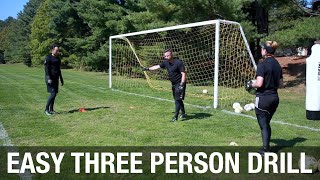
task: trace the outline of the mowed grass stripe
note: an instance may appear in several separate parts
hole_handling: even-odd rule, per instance
[[[43,110],[47,96],[43,78],[41,78],[44,69],[38,68],[27,68],[21,65],[11,65],[7,66],[0,66],[0,72],[7,77],[14,72],[20,72],[19,76],[29,76],[25,78],[15,76],[12,80],[18,82],[13,86],[6,82],[6,88],[0,88],[1,98],[0,107],[4,107],[6,113],[11,119],[6,116],[0,115],[3,124],[15,145],[120,145],[217,145],[228,145],[232,140],[241,145],[261,145],[260,132],[257,123],[245,117],[239,117],[225,114],[220,111],[203,110],[198,108],[187,106],[188,112],[192,119],[184,122],[170,123],[169,119],[173,116],[174,103],[147,98],[137,97],[105,89],[107,77],[102,73],[96,77],[96,73],[90,73],[67,70],[63,70],[66,84],[62,89],[56,100],[56,109],[63,113],[52,117],[43,116]],[[277,140],[284,144],[289,144],[298,137],[305,137],[303,141],[295,143],[295,145],[318,145],[319,134],[287,126],[273,124],[273,139]],[[37,95],[26,98],[32,103],[27,105],[37,107],[29,112],[24,112],[15,108],[22,101],[14,96],[23,93],[20,89],[19,83],[31,77],[26,86],[31,86],[34,82],[38,87],[34,90]],[[67,113],[77,109],[81,104],[93,110],[82,113],[77,112]],[[13,98],[6,102],[2,101],[4,93],[10,93]],[[18,116],[11,116],[15,114],[23,114],[23,118]],[[11,92],[12,86],[17,90]],[[5,72],[1,67],[6,67]],[[32,86],[27,88],[32,91]],[[10,73],[5,74],[6,70]],[[5,81],[1,80],[1,84]],[[31,74],[35,76],[26,75]]]

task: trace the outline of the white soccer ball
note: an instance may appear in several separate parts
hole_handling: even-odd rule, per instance
[[[239,107],[236,107],[234,111],[234,112],[239,114],[242,113],[243,109],[240,105]]]
[[[251,108],[254,109],[255,109],[255,104],[254,103],[250,103]]]
[[[207,94],[208,92],[209,91],[205,89],[201,92],[203,92],[203,94]]]
[[[318,167],[318,163],[316,159],[314,157],[306,155],[305,158],[305,168],[307,169],[311,169],[313,174],[314,173],[317,171]],[[301,170],[301,159],[299,159],[299,167]]]
[[[229,146],[237,146],[239,145],[235,142],[234,141],[230,142]]]
[[[238,107],[241,107],[240,103],[236,102],[232,104],[234,105],[232,106],[234,110],[235,109]]]
[[[253,110],[252,109],[251,105],[249,104],[247,104],[244,106],[244,110],[249,111]]]

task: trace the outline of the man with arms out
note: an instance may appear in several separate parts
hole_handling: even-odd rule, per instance
[[[173,118],[172,117],[171,122],[174,122],[178,120],[179,111],[181,110],[181,114],[180,118],[186,118],[187,116],[185,110],[183,101],[185,96],[186,86],[186,74],[185,67],[182,61],[178,59],[173,58],[173,54],[172,49],[167,49],[164,53],[164,59],[165,59],[161,64],[153,66],[149,68],[143,68],[144,71],[155,70],[159,69],[160,68],[166,68],[168,72],[170,81],[171,80],[173,97],[175,101],[175,114]]]
[[[45,80],[47,88],[47,92],[51,94],[48,98],[47,103],[45,109],[45,114],[50,116],[51,115],[55,113],[54,108],[54,103],[59,87],[59,78],[63,87],[64,81],[61,72],[61,67],[60,69],[61,61],[59,57],[58,58],[59,52],[59,47],[55,44],[51,46],[51,54],[47,55],[44,62],[45,68]]]

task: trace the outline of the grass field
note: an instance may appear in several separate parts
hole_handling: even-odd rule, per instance
[[[247,113],[243,116],[232,114],[222,110],[204,109],[193,105],[196,99],[186,97],[186,109],[189,116],[189,120],[172,123],[168,122],[173,115],[174,106],[170,93],[163,93],[163,99],[139,96],[119,91],[114,91],[108,88],[108,75],[104,73],[86,72],[71,70],[63,70],[65,85],[61,87],[55,103],[55,110],[60,113],[49,117],[44,114],[44,107],[48,96],[44,82],[44,68],[28,68],[22,64],[6,65],[0,65],[0,121],[3,127],[0,142],[5,145],[12,144],[22,146],[132,146],[227,146],[232,140],[241,146],[261,146],[260,130],[252,112]],[[320,146],[320,121],[310,121],[305,118],[305,92],[296,93],[287,89],[280,89],[280,104],[272,122],[272,146]],[[80,107],[84,107],[88,110],[82,114],[78,111]]]

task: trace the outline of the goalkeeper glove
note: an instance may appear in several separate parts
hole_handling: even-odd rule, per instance
[[[178,91],[179,93],[183,92],[184,88],[184,84],[186,83],[182,82],[181,82],[178,87]]]
[[[51,86],[52,80],[50,79],[48,79],[47,82],[49,86]]]
[[[142,71],[149,71],[149,68],[143,67],[142,66]]]
[[[245,85],[245,87],[246,91],[250,91],[253,87],[252,85],[255,81],[256,80],[252,80],[248,81]]]
[[[61,78],[60,77],[61,86],[65,85],[64,84],[64,80]]]

